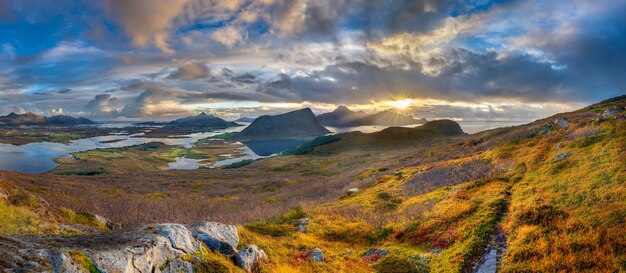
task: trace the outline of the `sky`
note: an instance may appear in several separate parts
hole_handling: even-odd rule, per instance
[[[98,120],[167,120],[204,111],[228,119],[257,116],[310,107],[317,113],[330,111],[339,105],[346,105],[355,110],[378,111],[390,108],[402,108],[418,117],[469,120],[531,120],[570,110],[626,93],[626,0],[526,0],[480,0],[458,1],[433,0],[135,0],[0,0],[0,114],[31,112],[47,115],[63,114],[88,117]]]

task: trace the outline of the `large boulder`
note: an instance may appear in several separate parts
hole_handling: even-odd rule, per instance
[[[99,249],[90,249],[84,250],[92,260],[97,268],[102,272],[111,273],[142,272],[160,272],[161,266],[174,259],[179,255],[179,251],[177,251],[173,248],[169,239],[163,236],[150,234],[146,235],[129,245],[119,245],[114,247]]]
[[[50,254],[50,261],[52,266],[53,272],[57,273],[82,273],[81,269],[80,269],[78,264],[71,259],[69,254],[63,251],[55,251]]]
[[[234,258],[236,265],[244,269],[247,273],[258,272],[259,268],[261,262],[268,260],[268,257],[263,250],[262,250],[255,245],[250,245],[245,248],[240,250],[238,254]]]
[[[197,222],[189,226],[189,230],[192,232],[193,236],[204,243],[212,250],[216,250],[225,255],[231,255],[237,253],[237,246],[239,242],[239,238],[236,226],[213,222]]]
[[[170,242],[173,248],[188,254],[194,253],[201,250],[199,242],[195,240],[192,234],[184,225],[178,224],[158,224],[155,229],[155,233],[168,239]]]

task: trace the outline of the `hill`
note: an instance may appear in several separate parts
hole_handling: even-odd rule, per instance
[[[340,106],[331,112],[318,115],[318,119],[322,125],[336,127],[350,127],[375,125],[386,126],[401,126],[418,124],[422,124],[427,121],[424,119],[416,119],[410,114],[395,110],[392,109],[372,114],[368,114],[362,111],[356,112],[351,110],[345,106]]]
[[[436,121],[417,128],[392,129],[380,134],[361,134],[357,137],[379,144],[371,139],[395,137],[419,140],[363,149],[349,140],[350,134],[323,137],[307,148],[313,151],[272,157],[222,169],[204,169],[192,171],[159,171],[93,175],[87,178],[73,175],[0,173],[0,267],[27,268],[41,266],[30,271],[52,271],[52,265],[83,265],[85,272],[135,265],[149,272],[170,270],[177,266],[191,267],[197,272],[247,272],[233,266],[239,259],[232,254],[230,245],[252,258],[261,257],[262,261],[251,259],[255,272],[434,272],[482,272],[486,268],[496,268],[498,272],[623,272],[626,251],[626,96],[609,100],[572,112],[559,114],[524,125],[491,130],[474,134],[463,134],[453,121]],[[239,225],[227,228],[219,224],[200,224],[218,227],[209,236],[199,235],[194,222],[208,220]],[[93,212],[120,223],[124,232],[101,232],[90,228],[106,229]],[[155,224],[160,223],[183,223],[188,225]]]
[[[95,122],[85,118],[75,118],[70,116],[62,115],[47,117],[35,114],[30,112],[23,114],[17,114],[12,112],[8,115],[0,117],[0,125],[14,126],[25,125],[41,125],[62,126],[66,126],[88,124],[94,124]]]
[[[256,118],[248,117],[242,117],[236,120],[235,121],[235,122],[239,122],[250,123],[254,121],[255,119]]]
[[[458,123],[450,120],[437,120],[430,121],[423,125],[411,128],[401,127],[389,127],[380,131],[372,133],[351,132],[334,135],[341,140],[328,145],[322,149],[327,152],[338,150],[365,149],[372,150],[386,149],[392,146],[398,147],[425,144],[443,137],[464,135],[465,134]]]
[[[311,139],[318,136],[330,133],[331,132],[319,123],[316,117],[308,107],[304,109],[298,110],[274,116],[262,116],[256,119],[246,128],[239,133],[235,134],[234,139],[243,140],[259,140],[282,139]]]

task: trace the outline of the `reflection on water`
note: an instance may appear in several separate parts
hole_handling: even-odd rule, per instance
[[[57,166],[54,158],[70,157],[70,153],[100,148],[116,148],[142,144],[150,142],[161,142],[168,145],[179,145],[189,148],[199,139],[212,137],[223,133],[240,131],[244,127],[233,127],[212,132],[196,133],[187,135],[183,138],[150,138],[142,137],[143,133],[129,135],[122,132],[105,136],[86,138],[73,141],[69,144],[45,142],[22,145],[0,144],[0,169],[31,173],[38,173],[50,170]],[[305,142],[298,140],[267,140],[263,141],[249,141],[244,143],[247,147],[239,148],[246,156],[234,158],[229,158],[209,164],[209,167],[221,167],[244,160],[261,158],[273,155],[290,148],[300,145]],[[474,133],[490,129],[527,123],[526,121],[512,122],[466,121],[458,122],[466,133]],[[344,128],[328,127],[328,129],[336,133],[355,131],[360,131],[366,133],[377,132],[387,127],[384,126],[361,126]],[[197,160],[185,158],[177,158],[175,162],[171,163],[168,169],[194,169],[200,166]]]
[[[94,137],[75,140],[68,144],[47,142],[31,143],[23,145],[0,144],[0,169],[29,173],[41,173],[49,170],[59,165],[53,160],[56,158],[67,157],[71,157],[70,153],[102,148],[116,148],[142,144],[150,142],[161,142],[168,145],[177,145],[189,148],[199,139],[210,137],[223,133],[241,130],[241,128],[234,127],[216,131],[190,134],[183,138],[150,138],[142,137],[143,133],[128,135],[111,135]]]
[[[199,163],[201,160],[182,157],[176,157],[175,159],[176,161],[169,164],[166,170],[190,170],[199,168],[201,166]]]
[[[276,139],[272,140],[257,140],[247,141],[243,142],[246,146],[250,148],[254,153],[263,156],[267,156],[279,153],[288,149],[294,148],[302,144],[308,142],[303,140],[283,139]]]
[[[531,121],[457,121],[460,125],[464,132],[471,134],[487,130],[504,127],[510,126],[514,126],[528,123]],[[331,131],[335,133],[342,133],[346,132],[359,131],[363,133],[371,133],[381,131],[389,126],[358,126],[356,127],[326,127]],[[414,127],[421,126],[421,124],[415,124],[417,125],[397,126],[402,127],[410,128]]]

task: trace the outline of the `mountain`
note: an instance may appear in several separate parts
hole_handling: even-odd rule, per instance
[[[427,143],[433,140],[437,140],[444,137],[465,135],[466,134],[457,122],[450,120],[437,120],[430,121],[423,125],[412,128],[402,127],[390,127],[377,132],[370,133],[354,132],[350,132],[333,135],[337,139],[331,139],[334,141],[325,141],[321,138],[312,141],[312,143],[320,143],[316,145],[306,144],[308,146],[318,147],[328,144],[327,146],[321,147],[327,152],[332,152],[359,149],[357,150],[369,149],[367,150],[386,149],[392,147],[397,147],[418,145]]]
[[[248,117],[242,117],[236,120],[235,121],[235,122],[239,122],[250,123],[254,121],[255,119],[256,118]]]
[[[229,122],[222,119],[218,117],[212,115],[208,115],[204,112],[195,116],[191,116],[182,118],[166,123],[165,125],[171,127],[179,127],[192,126],[201,127],[224,128],[237,126],[241,126],[234,122]]]
[[[35,114],[30,112],[23,114],[17,114],[12,112],[8,115],[0,117],[0,125],[11,125],[15,126],[20,125],[50,125],[65,126],[85,124],[94,124],[95,122],[85,118],[75,118],[70,116],[62,115],[47,117]]]
[[[75,118],[70,116],[64,115],[59,115],[57,116],[53,116],[48,119],[50,124],[59,125],[72,125],[89,124],[93,124],[96,123],[88,119],[80,117],[79,118]]]
[[[246,140],[258,140],[281,139],[307,139],[312,138],[330,133],[330,131],[320,124],[313,112],[308,108],[298,110],[278,115],[272,116],[265,115],[254,120],[249,126],[239,133],[235,135],[235,139]]]
[[[351,110],[345,106],[340,106],[331,112],[318,115],[319,122],[325,126],[340,127],[368,126],[372,125],[391,126],[401,126],[417,124],[422,124],[427,121],[424,119],[415,119],[412,115],[395,110],[392,109],[372,114],[368,114],[361,111],[357,112]]]
[[[369,115],[366,113],[361,111],[357,112],[351,110],[345,106],[341,105],[331,112],[318,115],[317,117],[320,123],[326,126],[341,127],[359,126],[357,125],[349,125],[358,123],[357,121],[367,117]]]
[[[495,129],[464,135],[455,121],[437,120],[415,128],[390,128],[373,134],[351,133],[323,136],[287,156],[281,155],[238,163],[222,169],[202,169],[191,171],[131,171],[127,173],[103,173],[90,176],[68,175],[52,172],[34,175],[0,171],[0,257],[0,272],[174,272],[261,272],[339,272],[347,268],[349,272],[508,272],[623,272],[626,246],[626,165],[624,160],[626,137],[626,97],[619,97],[572,112],[559,114],[526,124]],[[97,150],[90,153],[111,165],[117,162],[108,151]],[[384,146],[378,140],[399,139],[398,146]],[[136,149],[131,161],[140,160],[144,149]],[[214,218],[227,224],[199,222]],[[359,147],[358,139],[372,141]]]

